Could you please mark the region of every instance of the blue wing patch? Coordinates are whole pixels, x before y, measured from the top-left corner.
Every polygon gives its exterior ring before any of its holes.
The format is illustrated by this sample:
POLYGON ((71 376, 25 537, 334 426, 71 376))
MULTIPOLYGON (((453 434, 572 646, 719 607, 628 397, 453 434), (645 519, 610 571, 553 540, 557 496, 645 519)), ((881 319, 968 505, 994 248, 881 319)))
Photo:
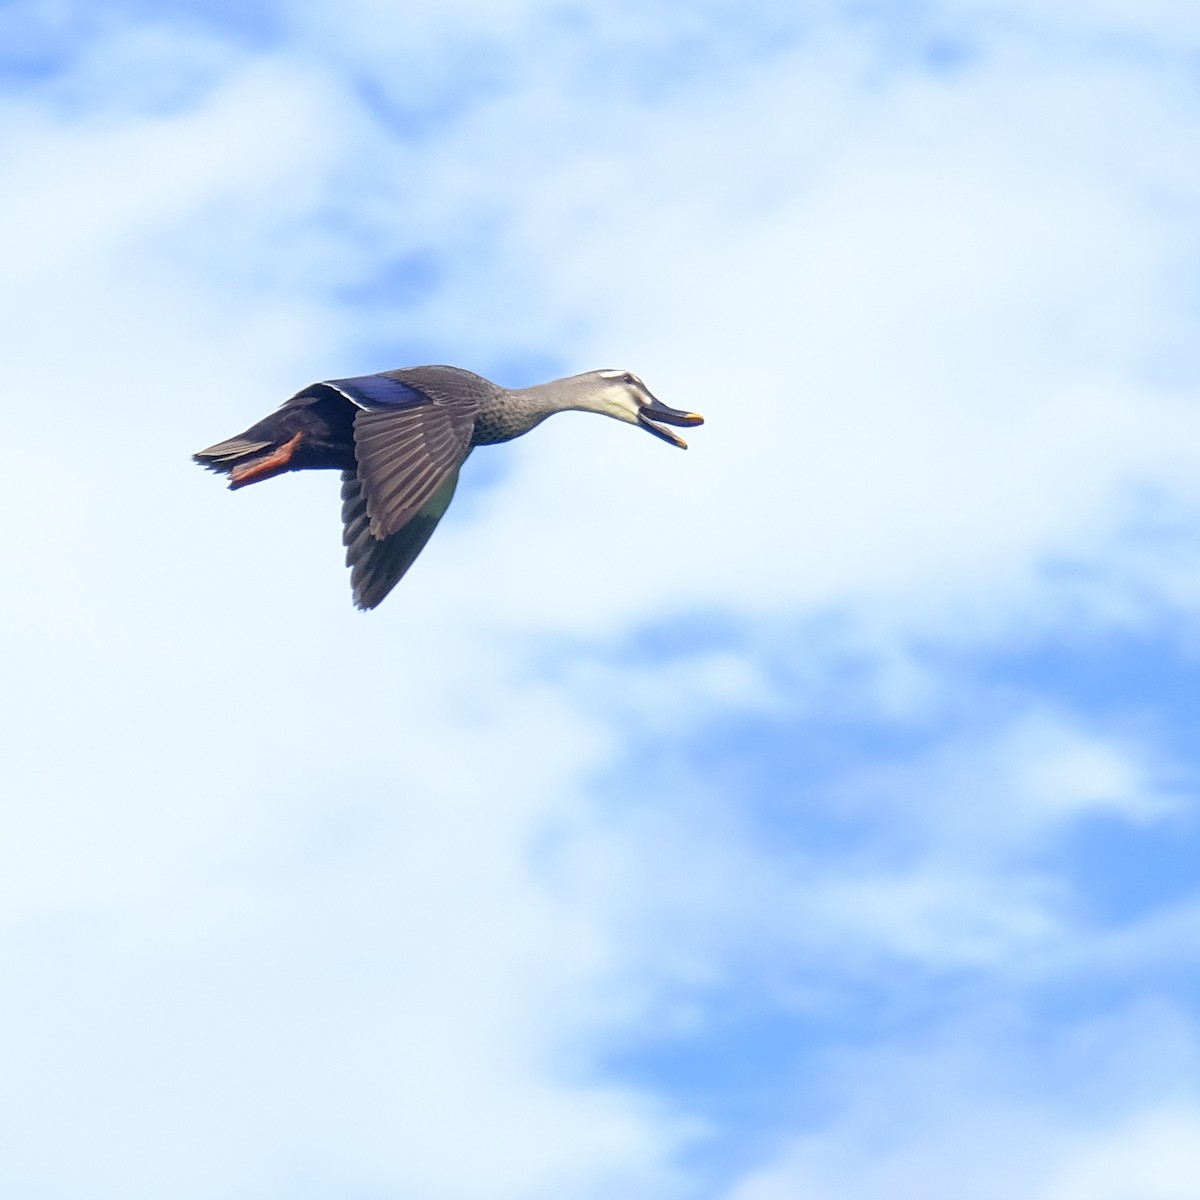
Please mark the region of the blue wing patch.
POLYGON ((361 409, 374 410, 389 408, 410 408, 430 404, 430 397, 410 386, 384 374, 374 374, 365 376, 324 381, 322 385, 336 390, 361 409))

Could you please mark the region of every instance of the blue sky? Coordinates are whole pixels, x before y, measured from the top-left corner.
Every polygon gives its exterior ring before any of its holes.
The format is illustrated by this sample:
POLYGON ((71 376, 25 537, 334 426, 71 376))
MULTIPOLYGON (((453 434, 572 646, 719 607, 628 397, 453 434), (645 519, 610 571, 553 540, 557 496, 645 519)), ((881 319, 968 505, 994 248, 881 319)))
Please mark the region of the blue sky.
POLYGON ((7 393, 0 753, 0 1196, 127 1200, 560 1200, 1197 1200, 1200 1196, 1200 534, 1200 165, 1200 17, 1166 1, 576 5, 348 0, 341 4, 11 3, 0 10, 0 298, 7 393), (309 381, 444 360, 516 386, 595 366, 635 369, 666 402, 709 417, 682 455, 613 422, 564 415, 517 443, 473 455, 447 518, 403 586, 373 615, 351 609, 333 477, 299 475, 230 496, 188 454, 247 425, 309 381))

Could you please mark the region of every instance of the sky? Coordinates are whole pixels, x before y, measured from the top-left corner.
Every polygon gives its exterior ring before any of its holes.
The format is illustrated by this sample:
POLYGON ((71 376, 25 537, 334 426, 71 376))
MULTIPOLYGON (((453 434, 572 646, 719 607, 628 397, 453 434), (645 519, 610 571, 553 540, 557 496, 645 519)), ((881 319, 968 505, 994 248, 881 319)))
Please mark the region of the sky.
POLYGON ((0 536, 0 1196, 57 1200, 1199 1200, 1200 1193, 1200 412, 1200 9, 1163 0, 998 0, 382 3, 7 0, 0 10, 0 332, 6 394, 0 536), (229 494, 189 454, 246 427, 310 381, 447 361, 514 387, 593 368, 633 369, 665 403, 706 415, 684 454, 617 422, 571 413, 470 458, 449 514, 411 572, 377 612, 355 612, 342 562, 337 477, 310 472, 229 494))

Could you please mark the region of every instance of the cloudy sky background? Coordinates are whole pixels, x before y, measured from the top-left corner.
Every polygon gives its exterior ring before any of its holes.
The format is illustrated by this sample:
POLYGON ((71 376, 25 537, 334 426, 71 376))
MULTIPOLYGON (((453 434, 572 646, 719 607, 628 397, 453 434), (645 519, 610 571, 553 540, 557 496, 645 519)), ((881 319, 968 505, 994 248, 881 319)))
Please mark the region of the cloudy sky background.
POLYGON ((5 383, 0 662, 0 1194, 30 1200, 895 1200, 1192 1200, 1200 1195, 1200 77, 1200 10, 1165 0, 698 3, 58 3, 0 6, 0 324, 5 383), (667 403, 707 415, 685 455, 617 423, 574 414, 471 459, 450 513, 409 578, 375 614, 351 609, 334 476, 294 476, 230 496, 187 455, 246 426, 310 380, 444 360, 515 386, 598 366, 635 369, 667 403))

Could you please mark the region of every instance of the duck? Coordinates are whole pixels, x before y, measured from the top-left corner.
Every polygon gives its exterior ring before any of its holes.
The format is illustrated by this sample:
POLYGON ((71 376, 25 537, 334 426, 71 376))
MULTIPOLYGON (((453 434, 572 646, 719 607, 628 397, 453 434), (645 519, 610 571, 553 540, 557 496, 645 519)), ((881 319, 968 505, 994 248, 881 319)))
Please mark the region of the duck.
POLYGON ((700 414, 666 406, 629 370, 596 370, 525 388, 508 389, 464 368, 432 364, 314 383, 296 393, 275 411, 240 434, 192 455, 198 465, 227 476, 232 491, 294 470, 340 470, 343 536, 354 604, 362 611, 376 608, 411 567, 451 503, 463 463, 475 447, 509 441, 530 431, 555 412, 578 411, 600 414, 637 426, 679 449, 688 444, 670 428, 703 425, 700 414))

